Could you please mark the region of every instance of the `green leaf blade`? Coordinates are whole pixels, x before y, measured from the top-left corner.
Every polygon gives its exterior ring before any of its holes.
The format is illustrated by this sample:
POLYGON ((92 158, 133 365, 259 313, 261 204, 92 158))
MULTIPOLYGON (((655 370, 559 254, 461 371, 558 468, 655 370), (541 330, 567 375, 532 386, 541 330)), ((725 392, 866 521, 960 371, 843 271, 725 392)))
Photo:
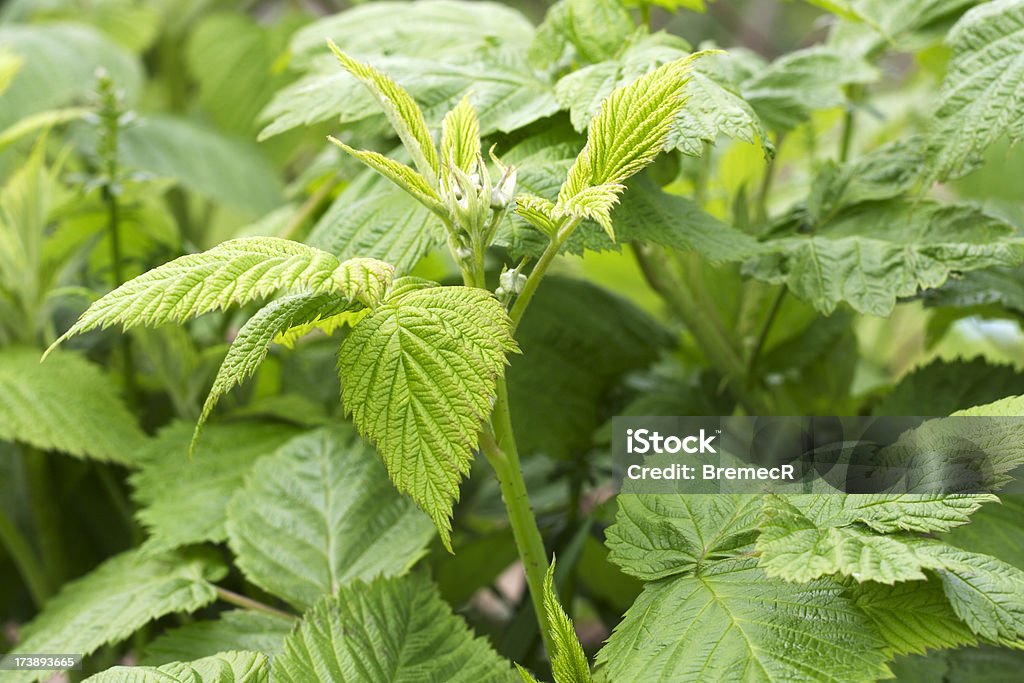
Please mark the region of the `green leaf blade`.
POLYGON ((357 583, 341 589, 336 597, 324 597, 307 612, 299 626, 286 641, 284 653, 274 659, 272 670, 274 680, 289 683, 511 683, 519 679, 508 664, 495 653, 484 639, 474 637, 462 620, 454 615, 432 585, 422 576, 414 575, 400 579, 380 579, 368 584, 357 583))
POLYGON ((255 584, 303 609, 313 604, 320 596, 332 594, 352 581, 399 575, 407 571, 423 553, 433 534, 433 525, 409 500, 395 493, 374 450, 362 444, 351 429, 322 429, 291 440, 272 455, 259 461, 248 475, 246 486, 235 494, 227 510, 227 536, 242 572, 255 584))
POLYGON ((498 376, 504 372, 506 354, 516 350, 505 309, 486 291, 461 287, 428 287, 408 291, 385 303, 356 326, 340 348, 338 365, 343 385, 341 399, 360 431, 377 445, 396 488, 407 493, 431 516, 446 546, 449 542, 451 509, 459 494, 459 482, 467 474, 482 420, 489 415, 498 376))

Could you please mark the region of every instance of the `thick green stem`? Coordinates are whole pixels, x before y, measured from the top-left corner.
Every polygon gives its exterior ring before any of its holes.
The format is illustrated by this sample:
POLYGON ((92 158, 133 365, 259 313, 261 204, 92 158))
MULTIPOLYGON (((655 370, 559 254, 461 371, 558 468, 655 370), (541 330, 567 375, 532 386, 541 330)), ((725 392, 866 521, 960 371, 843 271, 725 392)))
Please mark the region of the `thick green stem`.
POLYGON ((485 427, 481 437, 481 449, 494 469, 499 482, 519 556, 523 564, 531 599, 546 651, 553 657, 553 640, 543 603, 543 585, 548 566, 546 549, 527 493, 511 423, 506 382, 502 378, 499 383, 492 420, 493 434, 485 427))
POLYGON ((41 608, 51 593, 43 567, 30 546, 27 540, 19 531, 4 509, 0 508, 0 543, 7 551, 23 579, 36 606, 41 608))
POLYGON ((249 610, 257 611, 294 621, 298 620, 296 616, 287 612, 283 611, 242 595, 218 586, 215 588, 218 599, 224 602, 249 610))

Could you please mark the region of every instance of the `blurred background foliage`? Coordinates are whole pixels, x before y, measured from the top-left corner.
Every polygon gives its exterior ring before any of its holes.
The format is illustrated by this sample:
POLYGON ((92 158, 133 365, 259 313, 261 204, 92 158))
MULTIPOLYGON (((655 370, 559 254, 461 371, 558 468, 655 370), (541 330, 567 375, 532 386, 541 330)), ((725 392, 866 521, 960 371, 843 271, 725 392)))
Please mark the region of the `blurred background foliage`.
MULTIPOLYGON (((37 355, 100 293, 168 259, 242 235, 273 235, 303 240, 359 210, 380 230, 395 227, 400 207, 358 205, 368 186, 360 168, 324 142, 338 115, 320 116, 305 84, 316 52, 302 28, 354 5, 334 0, 5 0, 0 9, 0 221, 7 233, 0 258, 0 548, 0 651, 7 649, 47 596, 117 552, 137 546, 162 523, 152 509, 163 482, 183 475, 157 458, 183 455, 189 432, 224 351, 251 309, 207 316, 186 327, 85 335, 42 368, 37 355), (265 135, 286 114, 314 121, 265 135)), ((605 501, 607 419, 614 414, 729 414, 737 407, 722 378, 624 249, 564 256, 521 329, 523 356, 513 360, 509 383, 531 491, 563 571, 562 584, 589 648, 596 648, 640 588, 607 562, 599 531, 614 515, 605 501)), ((740 348, 763 345, 759 370, 771 383, 779 412, 815 414, 878 413, 941 414, 1024 390, 1024 281, 1018 269, 988 269, 903 301, 886 317, 859 314, 844 306, 826 318, 793 296, 782 301, 768 339, 756 339, 774 290, 749 298, 737 267, 702 265, 693 270, 703 296, 728 320, 740 348)), ((932 108, 950 51, 941 41, 962 1, 901 39, 877 61, 881 76, 866 86, 850 79, 851 99, 801 113, 778 109, 773 160, 757 142, 720 138, 699 156, 666 155, 648 176, 678 195, 696 197, 709 215, 737 226, 761 207, 780 222, 807 195, 844 144, 856 155, 917 132, 932 108), (843 119, 853 110, 859 122, 849 141, 841 140, 843 119)), ((518 602, 523 588, 508 569, 515 557, 495 485, 486 472, 468 481, 458 511, 458 556, 432 552, 428 562, 444 596, 508 657, 524 662, 537 645, 518 602)), ((253 380, 226 398, 206 448, 235 452, 245 445, 215 435, 240 424, 275 432, 259 436, 263 451, 299 430, 340 416, 333 341, 313 334, 292 348, 276 347, 253 380)), ((665 0, 632 8, 633 15, 696 46, 719 45, 768 61, 827 39, 837 20, 814 3, 759 0, 665 0)), ((1020 230, 1024 227, 1024 149, 998 143, 975 171, 935 187, 933 196, 974 202, 1020 230)), ((159 634, 192 618, 169 616, 136 634, 130 645, 105 647, 89 662, 93 670, 149 651, 151 661, 181 656, 180 641, 160 641, 159 634)), ((417 262, 412 273, 446 281, 459 272, 440 248, 417 262)), ((241 464, 208 489, 207 496, 226 498, 241 484, 241 464)), ((536 25, 544 19, 549 2, 510 2, 536 25)), ((389 145, 376 119, 357 120, 358 135, 389 145)), ((933 657, 930 664, 955 680, 969 663, 933 657)), ((234 570, 226 584, 251 596, 267 597, 234 570)), ((466 48, 415 42, 413 35, 398 53, 466 48)), ((544 123, 570 140, 569 116, 563 111, 544 123)), ((369 228, 348 238, 353 252, 376 238, 369 228)), ((507 130, 494 136, 503 155, 518 139, 507 130)), ((900 671, 907 681, 921 679, 919 663, 900 671)), ((996 654, 1007 672, 1021 662, 996 654)))

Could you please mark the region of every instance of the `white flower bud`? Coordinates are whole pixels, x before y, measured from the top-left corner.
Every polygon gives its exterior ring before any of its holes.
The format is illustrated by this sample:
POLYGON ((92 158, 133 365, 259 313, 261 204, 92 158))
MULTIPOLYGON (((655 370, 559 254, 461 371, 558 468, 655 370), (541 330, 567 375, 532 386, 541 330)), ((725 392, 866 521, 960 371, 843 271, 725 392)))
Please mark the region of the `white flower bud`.
POLYGON ((500 285, 500 289, 516 294, 521 293, 525 286, 527 279, 525 275, 515 270, 502 272, 499 278, 500 285))

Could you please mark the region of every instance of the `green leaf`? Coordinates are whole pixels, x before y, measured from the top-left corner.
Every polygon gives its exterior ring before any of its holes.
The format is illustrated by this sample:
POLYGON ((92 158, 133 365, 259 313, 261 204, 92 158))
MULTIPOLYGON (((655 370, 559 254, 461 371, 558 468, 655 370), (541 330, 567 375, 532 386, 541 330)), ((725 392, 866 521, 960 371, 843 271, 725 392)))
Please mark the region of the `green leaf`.
POLYGON ((119 141, 121 163, 127 168, 173 179, 192 192, 229 206, 248 216, 258 217, 280 206, 284 198, 278 172, 259 147, 250 142, 225 136, 210 128, 188 119, 165 115, 146 115, 121 131, 119 141))
POLYGON ((618 202, 618 197, 625 189, 624 185, 617 183, 606 183, 585 188, 555 205, 553 216, 557 219, 576 218, 593 220, 599 224, 611 240, 615 240, 615 235, 611 222, 611 211, 618 202))
POLYGON ((570 169, 559 192, 556 209, 568 215, 575 199, 592 188, 604 185, 611 191, 616 187, 623 189, 621 183, 652 162, 664 146, 672 123, 682 106, 684 89, 693 60, 704 53, 670 62, 642 76, 631 83, 614 91, 602 102, 601 109, 589 124, 587 142, 570 169))
POLYGON ((609 559, 631 575, 647 581, 653 581, 678 574, 694 571, 708 563, 724 557, 730 557, 750 548, 756 537, 760 505, 760 497, 710 494, 695 496, 659 495, 620 495, 617 499, 619 507, 615 523, 605 532, 610 552, 609 559))
POLYGON ((763 507, 764 520, 757 543, 761 566, 768 576, 804 583, 826 575, 841 574, 859 581, 873 581, 885 584, 926 579, 922 569, 929 565, 929 560, 916 552, 912 537, 878 535, 865 527, 828 525, 819 526, 781 496, 769 496, 763 507))
POLYGON ((392 576, 404 573, 422 556, 434 532, 430 521, 407 499, 396 494, 374 451, 362 444, 350 428, 317 431, 291 440, 271 456, 258 461, 246 478, 246 486, 235 493, 227 510, 227 534, 239 567, 251 582, 302 609, 355 580, 369 580, 377 576, 392 576))
POLYGON ((620 208, 613 214, 619 242, 638 241, 659 244, 686 251, 695 251, 714 263, 741 261, 758 255, 763 247, 751 236, 717 219, 704 211, 691 199, 665 192, 645 174, 630 182, 620 208))
POLYGON ((282 297, 269 303, 252 316, 240 329, 232 342, 215 378, 201 411, 190 447, 190 452, 194 451, 201 429, 221 397, 253 375, 265 359, 274 340, 294 327, 317 322, 351 308, 350 302, 333 294, 299 294, 282 297))
POLYGON ((333 137, 328 137, 331 142, 381 175, 409 194, 419 202, 432 211, 444 215, 446 210, 437 194, 424 177, 408 166, 376 152, 365 150, 357 150, 349 146, 333 137))
POLYGON ((450 607, 442 601, 435 588, 421 575, 413 575, 402 579, 378 579, 368 584, 359 583, 341 588, 337 595, 323 598, 307 612, 299 626, 286 641, 284 654, 275 657, 272 670, 274 680, 288 683, 512 683, 518 679, 508 664, 499 657, 483 638, 475 638, 462 620, 452 614, 450 607))
POLYGON ((636 30, 633 20, 621 2, 617 0, 562 0, 553 5, 548 11, 543 22, 538 28, 530 53, 537 62, 557 62, 567 47, 571 47, 581 61, 591 63, 609 59, 615 56, 636 30))
MULTIPOLYGON (((544 74, 535 73, 526 62, 522 50, 510 49, 484 51, 481 55, 442 61, 436 56, 427 57, 384 56, 371 58, 371 63, 406 89, 425 109, 426 121, 437 122, 464 97, 471 96, 480 121, 481 132, 485 135, 498 131, 511 132, 557 112, 559 108, 550 82, 544 74)), ((337 74, 336 63, 329 72, 319 69, 279 92, 261 116, 270 123, 261 133, 262 140, 298 126, 329 120, 339 121, 343 125, 361 124, 360 129, 368 126, 382 134, 389 134, 385 127, 386 122, 373 98, 348 73, 337 74)))
POLYGON ((277 60, 287 46, 287 33, 293 25, 289 20, 278 23, 263 23, 241 13, 216 12, 204 15, 189 28, 185 54, 189 71, 197 86, 197 99, 204 112, 223 130, 251 138, 258 132, 257 117, 276 91, 288 83, 292 77, 279 68, 277 60))
POLYGON ((551 655, 553 676, 555 683, 588 683, 592 680, 588 660, 578 639, 573 623, 560 604, 554 585, 555 560, 553 559, 545 577, 543 598, 544 610, 551 628, 554 651, 551 655))
POLYGON ((352 54, 369 55, 397 49, 401 55, 434 59, 446 58, 459 55, 476 56, 484 49, 496 46, 529 44, 534 32, 532 24, 521 12, 502 3, 490 2, 465 2, 449 0, 432 0, 425 2, 407 2, 367 3, 310 23, 295 34, 290 50, 301 67, 322 52, 325 35, 352 54))
POLYGON ((947 531, 970 521, 970 516, 984 504, 998 500, 995 496, 988 494, 966 495, 884 494, 808 495, 788 495, 784 497, 785 503, 796 508, 800 514, 810 520, 818 527, 845 527, 860 522, 876 532, 887 533, 906 531, 925 533, 947 531))
POLYGON ((863 202, 890 199, 910 191, 921 182, 927 162, 925 145, 919 137, 891 143, 867 153, 852 161, 842 165, 829 161, 820 168, 813 181, 810 195, 807 201, 807 212, 815 223, 827 223, 841 208, 863 202))
POLYGON ((787 681, 808 680, 850 683, 864 683, 888 676, 884 644, 862 612, 845 596, 843 586, 826 579, 803 585, 768 578, 756 565, 757 559, 729 559, 705 565, 699 573, 648 584, 597 656, 609 679, 623 683, 631 681, 787 681))
POLYGON ((191 457, 187 456, 195 427, 189 422, 177 422, 161 431, 132 462, 141 466, 138 472, 132 474, 133 498, 140 506, 137 518, 150 534, 142 548, 148 552, 160 552, 182 546, 207 542, 221 543, 228 538, 224 525, 228 500, 243 484, 243 478, 258 459, 273 452, 277 447, 298 433, 296 429, 282 425, 241 422, 209 425, 191 457))
MULTIPOLYGON (((107 644, 122 641, 150 621, 171 613, 191 613, 215 600, 214 586, 209 583, 225 575, 224 567, 210 556, 177 552, 153 556, 131 551, 113 557, 85 576, 65 585, 59 594, 48 602, 34 620, 24 627, 18 646, 20 653, 38 653, 67 651, 88 654, 107 644)), ((46 678, 46 671, 8 672, 6 679, 12 683, 28 683, 46 678)))
POLYGON ((145 438, 134 418, 117 395, 117 390, 99 368, 74 353, 56 353, 47 364, 39 364, 39 350, 14 347, 0 348, 0 440, 19 441, 44 450, 56 450, 80 457, 131 464, 137 450, 145 444, 145 438))
POLYGON ((942 101, 936 114, 933 155, 934 176, 943 179, 960 171, 972 156, 980 152, 1003 136, 1012 142, 1024 137, 1024 15, 1024 0, 994 0, 966 12, 949 33, 947 40, 953 52, 943 85, 942 101))
POLYGON ((990 641, 1020 648, 1024 645, 1024 571, 992 557, 965 551, 940 543, 931 543, 926 547, 938 567, 936 573, 941 581, 947 598, 956 613, 974 633, 990 641))
POLYGON ((740 95, 736 86, 730 82, 721 68, 715 69, 715 63, 727 57, 715 55, 701 61, 693 71, 686 88, 687 99, 669 134, 667 144, 691 156, 701 156, 704 152, 702 142, 714 143, 720 134, 752 144, 759 144, 769 155, 774 154, 774 149, 762 122, 749 103, 740 95))
POLYGON ((554 212, 554 203, 550 200, 527 193, 516 195, 515 214, 550 238, 555 236, 557 227, 551 218, 554 212))
POLYGON ((396 193, 391 186, 375 174, 367 173, 346 187, 313 228, 308 240, 311 245, 335 254, 340 258, 373 257, 394 265, 397 272, 408 273, 430 250, 443 243, 444 235, 438 217, 430 212, 424 205, 405 193, 396 193))
POLYGON ((442 165, 449 163, 467 173, 471 172, 476 164, 481 152, 479 121, 468 96, 460 100, 458 105, 445 116, 442 124, 441 145, 441 159, 442 165))
POLYGON ((463 287, 426 287, 392 297, 355 327, 340 347, 338 363, 344 405, 362 434, 377 445, 397 489, 408 493, 433 520, 446 546, 450 548, 451 511, 459 491, 459 482, 468 472, 482 419, 489 415, 498 377, 504 370, 506 354, 516 350, 504 308, 489 292, 463 287))
POLYGON ((117 666, 85 679, 90 683, 269 683, 269 664, 265 655, 257 652, 233 651, 220 653, 190 662, 174 662, 157 667, 137 667, 117 666))
POLYGON ((439 167, 437 152, 424 118, 423 112, 409 93, 394 82, 391 78, 367 64, 356 61, 340 50, 334 42, 329 40, 328 45, 343 67, 373 93, 395 131, 412 158, 415 166, 426 179, 429 186, 437 182, 439 167))
POLYGON ((813 112, 843 105, 846 100, 843 90, 845 85, 870 83, 878 79, 878 71, 860 56, 843 53, 830 47, 816 46, 789 53, 776 60, 765 69, 746 79, 741 85, 741 93, 769 128, 778 131, 787 131, 808 120, 813 112))
POLYGON ((1001 505, 986 505, 973 516, 970 524, 959 527, 943 536, 944 540, 953 545, 969 551, 990 555, 1024 570, 1024 525, 1020 524, 1024 516, 1024 497, 1019 494, 1001 495, 1001 505))
POLYGON ((341 262, 329 253, 289 240, 262 237, 229 240, 205 252, 187 255, 144 273, 94 302, 81 317, 53 346, 72 336, 94 329, 120 324, 125 327, 185 321, 200 314, 265 297, 279 291, 335 294, 371 307, 381 300, 391 280, 393 269, 388 264, 365 258, 341 262))
POLYGON ((766 254, 749 264, 748 272, 755 277, 773 283, 785 283, 794 294, 812 304, 822 313, 830 314, 842 300, 861 313, 882 316, 890 315, 898 297, 911 297, 921 290, 941 286, 952 273, 997 266, 1017 265, 1024 260, 1024 242, 1013 237, 1014 228, 972 206, 938 204, 924 201, 913 203, 891 201, 858 205, 841 212, 816 234, 784 237, 763 243, 766 254))
POLYGON ((22 61, 6 91, 0 94, 0 131, 31 114, 63 107, 85 99, 95 91, 95 70, 101 66, 107 70, 119 88, 124 90, 128 101, 132 103, 142 84, 142 69, 137 60, 94 29, 79 24, 63 23, 24 24, 6 23, 0 27, 0 43, 22 61))
POLYGON ((944 649, 976 644, 977 639, 953 611, 939 582, 933 579, 928 581, 913 581, 890 586, 869 582, 857 585, 853 590, 853 601, 868 617, 886 642, 889 652, 893 654, 923 653, 929 649, 944 649))
POLYGON ((191 622, 163 633, 144 647, 140 663, 149 666, 160 665, 178 661, 187 661, 235 650, 245 650, 263 653, 268 656, 275 656, 283 651, 284 641, 295 624, 293 620, 263 612, 237 609, 220 614, 216 619, 191 622))
POLYGON ((878 415, 944 415, 1013 394, 1024 394, 1024 373, 1017 372, 1012 366, 991 364, 981 357, 969 360, 959 359, 949 361, 938 359, 907 374, 875 408, 873 412, 878 415))

